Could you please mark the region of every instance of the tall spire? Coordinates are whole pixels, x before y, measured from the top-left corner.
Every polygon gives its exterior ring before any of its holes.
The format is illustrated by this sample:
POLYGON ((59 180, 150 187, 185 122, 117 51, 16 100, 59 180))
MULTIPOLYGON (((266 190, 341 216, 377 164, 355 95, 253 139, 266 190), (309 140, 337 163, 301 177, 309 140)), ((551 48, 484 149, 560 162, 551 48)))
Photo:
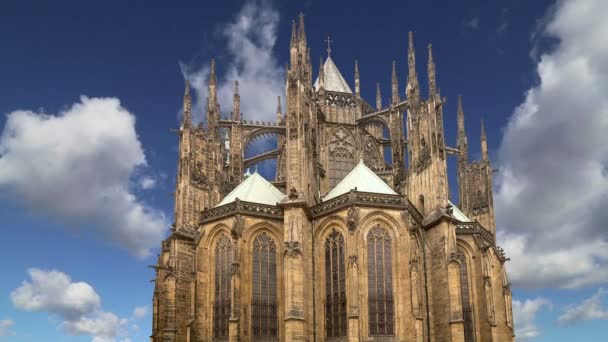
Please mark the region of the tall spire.
POLYGON ((382 99, 380 90, 380 86, 379 82, 377 82, 376 101, 376 107, 378 110, 382 109, 382 99))
POLYGON ((324 66, 323 59, 324 58, 320 57, 319 71, 318 80, 319 80, 318 87, 317 91, 318 90, 325 87, 325 79, 324 66))
POLYGON ((239 83, 237 79, 234 84, 233 106, 233 111, 232 115, 233 115, 232 119, 236 121, 241 121, 240 104, 239 83))
POLYGON ((182 127, 188 127, 192 124, 191 108, 190 85, 188 80, 186 80, 185 83, 185 91, 183 99, 183 112, 182 127))
POLYGON ((355 60, 355 94, 358 95, 360 94, 360 78, 359 73, 358 62, 359 61, 355 60))
POLYGON ((462 151, 463 149, 467 149, 467 140, 465 128, 465 120, 462 102, 462 96, 460 95, 458 96, 457 115, 457 127, 458 131, 457 138, 457 142, 458 148, 462 151))
POLYGON ((419 87, 416 70, 415 55, 414 45, 413 38, 413 33, 411 30, 408 35, 408 83, 406 89, 406 95, 408 99, 412 102, 418 102, 420 94, 419 87))
POLYGON ((292 31, 291 35, 290 46, 294 47, 297 43, 297 37, 296 24, 295 20, 292 20, 292 31))
POLYGON ((306 46, 306 36, 304 24, 304 15, 301 11, 299 14, 299 18, 298 37, 301 46, 306 46))
POLYGON ((396 61, 393 60, 392 63, 392 104, 396 104, 400 101, 398 91, 398 81, 396 67, 396 61))
POLYGON ((432 44, 428 43, 428 62, 427 69, 428 75, 429 97, 430 98, 434 98, 437 96, 436 83, 436 73, 435 64, 433 58, 432 48, 432 44))
POLYGON ((278 96, 277 99, 277 114, 276 112, 277 118, 277 124, 279 124, 282 122, 283 114, 282 116, 281 100, 281 96, 278 96))
POLYGON ((481 145, 482 159, 483 161, 487 161, 489 160, 488 156, 488 152, 487 141, 484 123, 483 118, 481 121, 481 145))

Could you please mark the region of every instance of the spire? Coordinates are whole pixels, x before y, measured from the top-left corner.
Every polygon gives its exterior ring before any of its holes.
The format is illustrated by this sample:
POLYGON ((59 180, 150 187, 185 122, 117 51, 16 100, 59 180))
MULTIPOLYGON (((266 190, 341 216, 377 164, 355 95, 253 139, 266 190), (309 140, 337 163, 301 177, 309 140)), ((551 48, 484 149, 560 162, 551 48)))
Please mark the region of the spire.
POLYGON ((380 90, 380 86, 379 82, 377 82, 377 86, 376 101, 376 106, 377 110, 383 109, 382 108, 382 99, 380 90))
POLYGON ((465 128, 463 105, 462 104, 462 96, 460 95, 458 96, 457 123, 458 130, 457 139, 457 143, 458 147, 461 151, 468 148, 467 144, 467 140, 465 128))
POLYGON ((209 99, 209 107, 212 108, 217 104, 216 80, 215 65, 215 59, 211 59, 211 68, 209 82, 209 95, 208 93, 209 99))
POLYGON ((292 20, 292 30, 291 37, 290 46, 294 47, 297 43, 296 23, 295 20, 292 20))
POLYGON ((483 161, 487 161, 489 160, 488 155, 487 141, 483 118, 481 121, 481 145, 482 159, 483 161))
POLYGON ((392 104, 396 104, 400 101, 398 91, 398 82, 396 68, 396 61, 393 61, 392 64, 392 104))
POLYGON ((319 71, 318 80, 319 80, 318 85, 318 90, 325 87, 325 79, 324 66, 323 59, 324 58, 320 57, 319 71))
POLYGON ((436 85, 436 73, 435 64, 433 59, 432 48, 432 44, 428 43, 428 62, 427 69, 428 75, 429 97, 430 98, 434 98, 437 96, 436 85))
POLYGON ((279 95, 277 98, 277 114, 276 112, 277 118, 277 124, 280 124, 282 120, 283 115, 282 114, 281 102, 281 98, 279 95))
POLYGON ((183 112, 182 127, 188 127, 192 124, 191 108, 190 85, 187 79, 185 82, 185 91, 183 101, 183 112))
POLYGON ((355 60, 355 94, 358 95, 360 94, 360 79, 358 66, 358 62, 359 61, 355 60))
POLYGON ((233 114, 233 120, 238 121, 240 121, 241 117, 240 108, 240 100, 239 87, 239 83, 237 79, 234 84, 233 106, 233 111, 232 116, 233 114))
POLYGON ((415 61, 415 55, 413 39, 413 33, 411 30, 408 35, 408 81, 406 89, 406 95, 408 99, 413 102, 418 102, 420 93, 419 90, 419 85, 417 77, 415 61))
POLYGON ((299 41, 302 46, 306 46, 306 35, 304 25, 304 14, 301 12, 300 11, 299 18, 298 37, 299 41))

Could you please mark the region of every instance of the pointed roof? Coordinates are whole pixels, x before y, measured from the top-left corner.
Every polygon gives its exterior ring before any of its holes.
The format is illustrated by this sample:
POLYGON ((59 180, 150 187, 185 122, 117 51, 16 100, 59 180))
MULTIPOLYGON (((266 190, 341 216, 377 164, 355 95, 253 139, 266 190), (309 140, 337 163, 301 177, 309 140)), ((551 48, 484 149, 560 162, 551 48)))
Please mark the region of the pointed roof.
POLYGON ((282 200, 285 195, 273 185, 264 178, 256 171, 249 176, 234 189, 222 199, 222 200, 216 207, 233 202, 238 198, 239 200, 261 204, 274 205, 282 200))
MULTIPOLYGON (((352 94, 352 91, 348 84, 329 55, 323 66, 324 76, 324 89, 330 91, 348 93, 352 94)), ((315 90, 319 90, 319 79, 318 77, 314 83, 315 90)))
POLYGON ((451 205, 453 210, 452 215, 458 220, 462 222, 472 222, 459 208, 450 201, 447 202, 451 205))
POLYGON ((349 192, 350 190, 355 189, 358 191, 365 192, 385 194, 398 195, 395 191, 370 169, 364 164, 363 160, 360 160, 360 162, 323 198, 324 201, 331 199, 349 192))

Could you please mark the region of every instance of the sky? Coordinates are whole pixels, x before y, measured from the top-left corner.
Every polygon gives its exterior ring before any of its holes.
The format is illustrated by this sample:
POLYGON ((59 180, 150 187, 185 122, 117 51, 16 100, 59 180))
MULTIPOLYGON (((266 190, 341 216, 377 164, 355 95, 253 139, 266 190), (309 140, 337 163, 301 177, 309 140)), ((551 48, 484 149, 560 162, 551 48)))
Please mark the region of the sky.
MULTIPOLYGON (((170 130, 178 127, 185 78, 192 82, 196 97, 194 106, 196 119, 202 121, 210 59, 216 58, 219 81, 219 95, 223 116, 230 113, 233 82, 238 79, 245 120, 274 121, 277 96, 284 96, 284 70, 288 59, 291 22, 301 10, 305 14, 306 30, 316 76, 319 60, 327 56, 325 39, 331 36, 332 59, 353 88, 354 60, 359 62, 362 96, 374 104, 376 82, 380 82, 385 104, 389 101, 391 62, 396 61, 402 95, 406 78, 407 31, 413 31, 422 93, 426 94, 426 46, 432 42, 438 85, 447 100, 444 110, 446 144, 456 146, 456 98, 462 94, 471 159, 480 159, 480 121, 485 121, 492 163, 495 167, 494 188, 498 241, 511 259, 507 265, 514 295, 514 307, 517 341, 599 341, 608 338, 608 138, 608 23, 604 18, 608 5, 605 0, 387 1, 295 1, 224 1, 220 2, 112 1, 4 1, 0 5, 0 223, 3 235, 0 257, 4 262, 0 276, 0 341, 147 341, 151 328, 151 304, 154 272, 150 268, 173 219, 173 193, 177 159, 177 136, 170 130)), ((455 160, 449 163, 451 198, 456 199, 455 160)), ((269 177, 272 164, 260 165, 263 174, 269 177)))

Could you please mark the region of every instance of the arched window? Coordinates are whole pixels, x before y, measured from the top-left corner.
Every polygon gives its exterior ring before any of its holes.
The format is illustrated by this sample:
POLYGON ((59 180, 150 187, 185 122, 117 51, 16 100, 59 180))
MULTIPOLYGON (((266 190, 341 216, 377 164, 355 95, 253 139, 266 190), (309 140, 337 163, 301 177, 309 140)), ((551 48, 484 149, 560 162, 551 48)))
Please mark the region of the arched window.
POLYGON ((252 281, 252 334, 254 339, 265 340, 273 340, 278 338, 277 274, 277 251, 275 241, 265 233, 261 233, 253 242, 252 281))
POLYGON ((387 336, 394 335, 394 306, 392 272, 391 237, 386 229, 378 225, 371 229, 367 236, 368 280, 368 298, 369 332, 370 336, 387 336))
POLYGON ((231 307, 231 270, 233 259, 233 247, 231 239, 224 234, 217 243, 215 250, 215 297, 213 309, 213 336, 214 340, 228 340, 228 325, 231 307))
POLYGON ((335 231, 330 234, 325 243, 325 281, 326 295, 325 308, 326 334, 328 338, 338 337, 342 337, 346 336, 347 328, 346 303, 345 274, 344 238, 339 232, 335 231))
POLYGON ((335 186, 355 167, 355 142, 351 133, 343 127, 338 127, 331 133, 329 144, 329 165, 328 170, 330 182, 330 188, 335 186))
POLYGON ((470 301, 469 285, 467 264, 465 255, 463 252, 459 252, 458 254, 460 261, 460 278, 461 288, 462 308, 464 324, 464 342, 474 342, 473 316, 470 301))

